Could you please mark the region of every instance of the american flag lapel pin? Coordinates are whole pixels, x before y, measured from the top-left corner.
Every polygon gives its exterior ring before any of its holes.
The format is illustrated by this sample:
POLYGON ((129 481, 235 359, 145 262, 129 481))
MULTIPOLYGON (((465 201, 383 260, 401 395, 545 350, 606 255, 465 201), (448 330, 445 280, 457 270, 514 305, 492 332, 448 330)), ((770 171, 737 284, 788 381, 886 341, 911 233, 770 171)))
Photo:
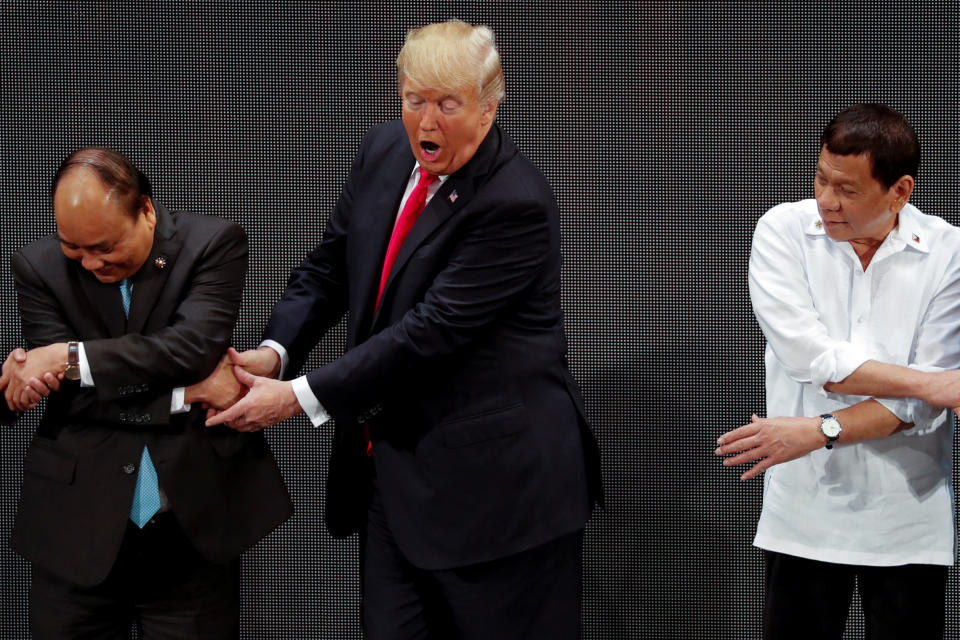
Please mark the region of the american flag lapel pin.
POLYGON ((458 198, 458 195, 456 190, 455 190, 451 192, 451 193, 448 197, 448 198, 451 203, 455 203, 458 198))

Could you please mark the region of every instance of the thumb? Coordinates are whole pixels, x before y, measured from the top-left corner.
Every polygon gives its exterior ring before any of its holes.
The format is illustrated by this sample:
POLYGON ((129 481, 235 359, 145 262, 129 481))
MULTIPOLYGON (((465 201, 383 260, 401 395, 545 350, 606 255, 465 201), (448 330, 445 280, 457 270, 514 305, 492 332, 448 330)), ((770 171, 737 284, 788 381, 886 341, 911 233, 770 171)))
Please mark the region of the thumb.
POLYGON ((243 385, 247 387, 252 387, 258 378, 248 372, 239 365, 234 365, 234 373, 238 381, 243 385))
POLYGON ((227 355, 234 365, 238 366, 242 366, 245 364, 243 355, 230 346, 227 351, 227 355))
POLYGON ((27 360, 27 355, 26 351, 22 348, 15 348, 11 354, 16 362, 22 363, 27 360))
POLYGON ((751 417, 751 422, 756 422, 760 420, 760 418, 758 415, 754 414, 752 414, 751 417))

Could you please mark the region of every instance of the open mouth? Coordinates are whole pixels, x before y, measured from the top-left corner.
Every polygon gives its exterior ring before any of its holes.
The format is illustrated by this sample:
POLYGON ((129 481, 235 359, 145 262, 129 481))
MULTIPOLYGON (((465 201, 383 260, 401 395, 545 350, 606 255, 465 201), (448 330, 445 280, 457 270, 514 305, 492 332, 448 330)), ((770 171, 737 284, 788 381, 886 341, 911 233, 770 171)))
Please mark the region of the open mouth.
POLYGON ((440 150, 440 146, 436 143, 431 141, 422 141, 420 144, 422 159, 429 162, 436 160, 440 150))

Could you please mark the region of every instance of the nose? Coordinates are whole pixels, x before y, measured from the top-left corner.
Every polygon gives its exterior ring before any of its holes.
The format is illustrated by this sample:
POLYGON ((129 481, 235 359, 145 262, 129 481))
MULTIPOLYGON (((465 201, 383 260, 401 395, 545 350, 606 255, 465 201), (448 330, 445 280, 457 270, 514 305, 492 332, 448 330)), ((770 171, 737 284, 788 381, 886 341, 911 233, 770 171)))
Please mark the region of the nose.
POLYGON ((840 207, 839 198, 837 198, 835 190, 829 186, 826 186, 819 189, 819 193, 816 194, 816 199, 821 210, 830 211, 837 211, 840 207))
POLYGON ((91 271, 95 271, 100 269, 105 265, 102 259, 89 253, 84 253, 81 259, 81 263, 84 269, 91 271))
POLYGON ((431 131, 435 129, 437 125, 438 110, 438 106, 428 102, 424 107, 420 121, 420 129, 424 131, 431 131))

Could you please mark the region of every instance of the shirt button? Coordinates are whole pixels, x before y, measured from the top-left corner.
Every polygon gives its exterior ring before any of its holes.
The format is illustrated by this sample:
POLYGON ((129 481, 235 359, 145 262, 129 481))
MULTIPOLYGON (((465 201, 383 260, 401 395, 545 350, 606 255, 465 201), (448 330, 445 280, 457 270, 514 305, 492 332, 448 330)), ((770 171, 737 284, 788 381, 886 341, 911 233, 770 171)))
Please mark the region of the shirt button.
POLYGON ((135 465, 131 463, 127 463, 122 466, 123 473, 130 475, 134 473, 136 469, 135 465))

